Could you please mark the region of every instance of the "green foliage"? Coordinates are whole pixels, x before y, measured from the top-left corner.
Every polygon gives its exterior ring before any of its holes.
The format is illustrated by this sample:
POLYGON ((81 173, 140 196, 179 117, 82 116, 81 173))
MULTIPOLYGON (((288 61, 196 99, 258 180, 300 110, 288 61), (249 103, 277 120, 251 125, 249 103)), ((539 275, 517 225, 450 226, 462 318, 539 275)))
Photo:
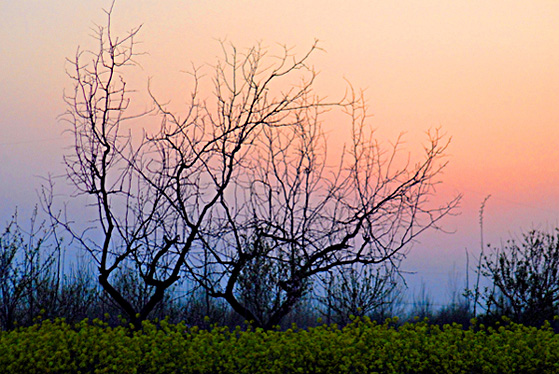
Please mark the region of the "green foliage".
POLYGON ((381 325, 366 318, 355 318, 351 324, 343 328, 328 324, 302 331, 295 326, 285 331, 267 331, 259 328, 233 329, 214 326, 208 330, 187 326, 183 323, 171 324, 166 321, 144 322, 142 328, 134 331, 124 327, 112 328, 100 320, 84 321, 72 326, 63 320, 44 321, 33 326, 0 333, 0 372, 9 373, 269 373, 559 373, 559 338, 546 323, 542 328, 526 327, 506 320, 494 328, 487 328, 474 322, 467 331, 457 324, 438 326, 425 322, 407 323, 399 327, 397 319, 388 319, 381 325))

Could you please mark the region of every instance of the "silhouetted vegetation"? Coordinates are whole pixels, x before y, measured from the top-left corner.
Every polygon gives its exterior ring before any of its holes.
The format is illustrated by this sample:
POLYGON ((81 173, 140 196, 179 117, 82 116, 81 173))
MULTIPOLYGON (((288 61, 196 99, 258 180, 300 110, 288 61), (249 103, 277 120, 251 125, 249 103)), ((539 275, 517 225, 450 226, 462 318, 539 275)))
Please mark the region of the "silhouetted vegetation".
POLYGON ((535 326, 539 326, 559 313, 559 229, 551 233, 536 230, 532 230, 522 236, 521 241, 510 240, 502 247, 492 249, 491 253, 485 256, 481 268, 482 274, 491 280, 492 286, 486 287, 482 295, 487 314, 491 316, 508 316, 518 323, 535 326))
POLYGON ((133 325, 163 312, 183 284, 191 285, 187 292, 197 292, 207 313, 220 311, 222 301, 242 318, 268 330, 281 323, 311 295, 324 274, 334 273, 337 300, 327 306, 347 320, 349 314, 367 313, 389 302, 400 263, 405 257, 409 243, 456 209, 460 196, 438 206, 429 201, 446 162, 443 156, 449 141, 437 131, 429 132, 423 155, 412 163, 407 155, 401 155, 401 137, 388 148, 381 146, 368 122, 364 96, 350 88, 341 100, 328 102, 313 91, 317 76, 309 60, 319 48, 317 41, 299 58, 285 48, 273 57, 261 45, 242 51, 223 43, 223 56, 213 67, 213 93, 201 92, 203 74, 192 72, 193 89, 183 113, 173 112, 150 92, 154 108, 148 112, 161 123, 156 131, 134 129, 133 121, 145 114, 130 114, 131 93, 126 85, 125 70, 136 65, 136 39, 141 28, 136 28, 122 38, 111 33, 111 8, 107 12, 107 25, 96 28, 96 50, 78 50, 67 71, 75 89, 64 97, 69 107, 64 117, 75 140, 65 157, 67 176, 77 191, 70 202, 92 208, 96 217, 83 226, 55 204, 53 183, 45 191, 42 201, 52 220, 71 237, 71 242, 89 255, 104 297, 109 297, 133 325), (348 144, 339 151, 337 166, 327 157, 328 142, 322 127, 323 112, 336 108, 347 115, 348 144), (357 279, 363 273, 364 283, 345 286, 346 277, 357 279))
MULTIPOLYGON (((59 227, 38 219, 37 211, 33 211, 28 224, 20 224, 17 213, 5 224, 0 237, 0 321, 2 330, 11 330, 19 326, 30 326, 40 320, 62 318, 71 323, 98 318, 114 326, 124 323, 121 306, 100 286, 91 265, 79 257, 70 258, 66 253, 73 252, 58 234, 59 227)), ((336 323, 342 327, 356 317, 367 317, 380 322, 395 316, 401 316, 400 321, 422 321, 426 318, 432 324, 441 325, 458 323, 467 328, 474 316, 470 293, 460 294, 456 288, 448 305, 436 305, 425 286, 421 287, 412 300, 403 298, 405 286, 394 267, 340 267, 321 278, 312 278, 305 294, 278 325, 285 330, 293 323, 304 328, 326 323, 336 323)), ((529 326, 541 327, 546 320, 556 327, 554 316, 558 314, 558 294, 557 263, 559 256, 559 230, 550 233, 533 230, 522 236, 522 241, 510 240, 502 248, 492 248, 481 262, 482 277, 491 282, 480 295, 478 321, 488 326, 499 324, 503 318, 529 326)), ((183 321, 189 325, 207 328, 214 324, 233 327, 244 324, 247 320, 222 299, 211 297, 205 288, 187 278, 173 285, 149 315, 150 319, 165 319, 175 323, 183 321)), ((256 313, 266 314, 271 312, 269 305, 274 296, 273 278, 279 275, 259 257, 255 257, 240 276, 238 297, 256 313)), ((122 268, 114 274, 114 287, 134 305, 142 305, 149 296, 149 290, 139 287, 138 272, 133 269, 122 268)))
POLYGON ((349 87, 347 95, 340 101, 326 102, 313 91, 316 74, 309 61, 319 48, 316 43, 299 59, 286 48, 279 57, 267 58, 267 50, 259 45, 243 52, 223 44, 223 58, 215 65, 212 103, 199 91, 202 75, 193 71, 193 92, 182 116, 172 112, 150 92, 154 106, 149 112, 161 123, 157 130, 134 139, 135 130, 125 125, 146 114, 128 114, 131 97, 124 76, 125 69, 135 65, 138 27, 120 39, 111 33, 111 7, 106 25, 97 28, 98 50, 77 52, 69 71, 75 90, 65 97, 69 109, 64 117, 74 135, 74 145, 65 157, 68 178, 76 187, 76 196, 88 196, 86 208, 92 205, 97 216, 84 227, 69 218, 67 210, 57 210, 53 182, 43 190, 41 203, 49 218, 40 223, 34 211, 28 228, 22 228, 15 213, 0 236, 0 320, 3 330, 33 323, 37 318, 63 318, 74 323, 85 318, 99 318, 116 325, 123 321, 120 315, 137 327, 147 318, 167 318, 199 326, 242 324, 245 320, 266 330, 296 322, 301 326, 313 326, 319 318, 343 325, 355 317, 370 317, 379 321, 395 315, 426 318, 437 324, 456 322, 466 325, 476 315, 490 324, 504 316, 528 325, 540 325, 557 314, 559 295, 559 236, 537 231, 530 231, 519 245, 514 241, 486 256, 483 251, 483 209, 488 198, 483 201, 480 213, 482 248, 474 289, 453 297, 449 304, 435 309, 428 291, 424 287, 411 303, 405 302, 400 267, 410 242, 456 209, 460 196, 439 207, 428 203, 445 163, 443 157, 448 142, 437 132, 430 134, 422 161, 399 163, 400 139, 388 150, 380 146, 367 122, 365 98, 349 87), (327 163, 327 142, 321 123, 323 111, 338 108, 347 114, 350 144, 341 152, 338 166, 327 163), (480 276, 489 279, 493 286, 480 290, 480 276), (71 239, 63 242, 61 232, 71 239))

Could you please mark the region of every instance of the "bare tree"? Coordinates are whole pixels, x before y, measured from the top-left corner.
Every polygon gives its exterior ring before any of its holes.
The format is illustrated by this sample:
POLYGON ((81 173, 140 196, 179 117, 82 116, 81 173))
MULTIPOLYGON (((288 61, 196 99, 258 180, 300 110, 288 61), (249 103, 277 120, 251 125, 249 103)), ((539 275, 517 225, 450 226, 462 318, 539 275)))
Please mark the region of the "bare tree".
POLYGON ((493 249, 492 253, 485 256, 481 268, 484 276, 489 277, 494 286, 485 288, 484 298, 488 314, 506 315, 521 323, 532 325, 538 325, 547 320, 552 320, 559 308, 559 230, 556 229, 554 233, 533 230, 523 235, 520 244, 513 240, 508 241, 504 247, 493 249))
POLYGON ((214 206, 220 203, 232 179, 233 172, 263 126, 286 126, 292 113, 300 108, 300 95, 309 89, 310 83, 298 90, 286 92, 282 97, 268 99, 268 92, 276 82, 305 67, 308 56, 291 61, 288 52, 266 76, 261 77, 258 68, 262 50, 258 48, 250 50, 242 61, 228 60, 217 66, 215 112, 211 113, 211 105, 199 100, 196 88, 186 118, 180 119, 169 112, 154 99, 162 119, 160 130, 154 134, 147 134, 136 148, 132 142, 131 133, 124 128, 124 122, 141 116, 129 114, 130 93, 123 75, 124 70, 135 63, 135 38, 140 28, 133 29, 125 38, 115 37, 111 31, 112 6, 107 12, 107 25, 97 27, 95 36, 100 47, 94 51, 78 51, 74 59, 69 61, 72 67, 68 74, 75 84, 72 94, 64 96, 69 108, 64 118, 70 123, 75 142, 71 153, 66 155, 67 175, 77 188, 77 194, 92 198, 97 217, 89 227, 82 229, 54 206, 52 189, 43 195, 45 207, 56 222, 64 226, 97 263, 100 284, 135 324, 146 318, 171 286, 178 280, 187 255, 200 242, 200 233, 212 219, 214 206), (115 284, 115 274, 128 267, 137 270, 149 294, 140 306, 135 305, 115 284), (233 80, 224 82, 228 67, 233 69, 233 80), (221 90, 226 84, 231 84, 228 98, 221 90))
MULTIPOLYGON (((307 291, 317 275, 339 267, 355 264, 384 264, 396 267, 405 254, 409 243, 456 207, 459 197, 442 206, 429 207, 429 200, 444 164, 439 163, 447 144, 438 133, 431 134, 423 161, 414 165, 408 160, 398 165, 400 140, 387 154, 374 139, 365 121, 366 115, 362 97, 353 97, 345 103, 339 103, 350 115, 349 128, 353 129, 351 146, 344 150, 336 167, 328 166, 327 143, 319 121, 323 106, 307 91, 300 96, 303 100, 294 113, 297 119, 282 126, 264 126, 251 146, 251 154, 246 156, 233 175, 234 183, 230 193, 223 195, 207 231, 200 233, 215 273, 214 282, 209 282, 200 272, 202 260, 193 253, 194 260, 187 263, 188 272, 217 297, 222 297, 239 313, 259 326, 270 328, 280 323, 307 291), (244 300, 239 288, 243 288, 243 273, 256 262, 272 270, 263 281, 271 299, 266 300, 267 318, 244 300)), ((239 95, 232 90, 232 97, 239 95)))
MULTIPOLYGON (((143 145, 143 152, 159 155, 137 168, 144 178, 164 199, 163 206, 173 227, 177 228, 177 237, 185 238, 180 242, 188 256, 185 266, 188 276, 207 290, 210 296, 223 298, 243 317, 263 326, 262 318, 280 321, 274 315, 283 292, 278 284, 286 278, 285 274, 271 274, 276 270, 284 272, 283 266, 278 268, 275 259, 270 263, 268 254, 276 249, 267 242, 275 242, 250 215, 252 207, 262 199, 260 187, 255 184, 266 166, 258 161, 276 131, 300 127, 306 113, 345 103, 325 103, 312 95, 312 86, 316 75, 306 62, 316 47, 316 43, 303 58, 297 59, 286 48, 279 57, 271 57, 269 64, 265 59, 266 51, 259 46, 243 52, 224 46, 224 59, 215 66, 214 85, 215 103, 200 102, 196 90, 192 95, 192 100, 185 119, 180 119, 161 105, 157 106, 165 118, 159 133, 147 138, 143 145), (290 76, 298 72, 306 75, 301 84, 282 92, 282 80, 289 84, 290 76), (253 272, 268 263, 270 272, 266 276, 274 278, 267 288, 263 272, 253 272), (258 278, 264 287, 258 287, 254 281, 258 278), (243 289, 240 303, 238 286, 243 289), (262 304, 263 298, 267 298, 267 305, 262 304)), ((281 313, 289 313, 293 303, 281 313)))
MULTIPOLYGON (((140 116, 128 114, 130 92, 122 73, 127 67, 135 64, 135 38, 140 28, 133 29, 123 38, 115 37, 111 31, 112 5, 107 13, 107 25, 96 27, 95 36, 99 48, 94 51, 84 51, 78 50, 73 60, 68 60, 72 68, 67 72, 75 85, 72 93, 64 96, 69 109, 63 117, 70 125, 70 130, 74 136, 74 145, 71 152, 65 156, 68 177, 76 188, 78 197, 85 195, 84 201, 92 198, 97 217, 86 229, 80 229, 80 225, 68 218, 65 211, 55 211, 52 188, 43 194, 43 201, 52 218, 65 227, 72 236, 92 257, 97 265, 99 283, 135 324, 146 318, 158 303, 163 299, 165 292, 179 277, 180 260, 173 266, 166 264, 158 265, 164 254, 172 250, 179 240, 172 236, 167 236, 162 222, 166 214, 158 209, 162 196, 142 185, 133 167, 136 154, 131 142, 130 132, 124 129, 124 122, 140 116), (149 294, 141 305, 135 305, 122 290, 115 286, 118 281, 115 275, 129 267, 137 268, 149 294)), ((87 214, 87 210, 80 215, 87 214)))
POLYGON ((93 257, 98 267, 100 284, 135 323, 145 319, 183 273, 213 297, 223 298, 239 314, 258 325, 268 328, 279 323, 296 305, 310 288, 315 277, 334 268, 356 264, 397 264, 404 256, 409 243, 456 207, 459 197, 441 206, 431 206, 429 200, 445 163, 442 159, 448 143, 437 132, 431 135, 422 161, 413 164, 406 156, 400 164, 400 139, 387 154, 376 141, 366 123, 365 105, 361 94, 328 103, 312 92, 316 75, 308 60, 318 48, 316 43, 299 59, 286 48, 273 57, 260 45, 242 52, 223 44, 223 58, 214 67, 212 100, 199 93, 201 74, 193 72, 194 87, 186 111, 181 115, 174 113, 152 95, 155 111, 162 118, 159 129, 134 142, 123 121, 137 117, 128 115, 130 98, 122 72, 125 67, 134 64, 134 41, 139 27, 120 40, 111 34, 111 7, 106 27, 98 27, 96 37, 100 46, 96 52, 76 53, 70 76, 75 83, 75 91, 66 98, 69 108, 66 119, 70 122, 75 141, 74 150, 65 158, 69 177, 81 194, 93 197, 97 216, 91 228, 80 231, 46 199, 48 210, 93 257), (335 166, 328 163, 326 138, 321 127, 321 114, 332 107, 347 111, 352 144, 342 151, 335 166), (115 272, 127 268, 137 271, 149 294, 140 306, 135 306, 115 285, 115 272), (266 283, 265 288, 247 288, 247 280, 254 276, 266 283), (266 305, 256 306, 255 299, 265 300, 266 305), (262 267, 271 270, 262 275, 262 267))

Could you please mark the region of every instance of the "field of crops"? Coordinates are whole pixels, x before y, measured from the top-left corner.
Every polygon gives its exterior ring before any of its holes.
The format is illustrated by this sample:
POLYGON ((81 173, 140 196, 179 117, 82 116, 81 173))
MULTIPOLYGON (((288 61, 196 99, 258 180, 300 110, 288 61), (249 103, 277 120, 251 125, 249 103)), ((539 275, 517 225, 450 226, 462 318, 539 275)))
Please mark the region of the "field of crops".
POLYGON ((559 336, 547 325, 539 329, 506 322, 494 329, 476 325, 465 330, 459 325, 432 326, 425 322, 407 323, 397 327, 397 320, 388 320, 381 325, 366 319, 356 319, 347 327, 323 326, 302 330, 294 328, 283 331, 266 331, 248 328, 229 329, 220 327, 204 330, 182 324, 172 325, 165 321, 144 323, 143 329, 135 331, 125 327, 112 328, 100 321, 84 321, 74 327, 62 321, 44 321, 30 327, 0 333, 0 373, 252 373, 504 373, 559 373, 559 336))

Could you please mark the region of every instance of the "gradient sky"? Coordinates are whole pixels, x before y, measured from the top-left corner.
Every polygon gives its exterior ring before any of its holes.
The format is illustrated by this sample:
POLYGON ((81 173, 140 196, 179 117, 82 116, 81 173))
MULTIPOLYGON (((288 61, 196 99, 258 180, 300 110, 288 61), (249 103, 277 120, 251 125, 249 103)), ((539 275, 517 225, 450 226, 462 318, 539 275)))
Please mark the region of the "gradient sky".
MULTIPOLYGON (((317 89, 325 96, 336 98, 344 92, 346 78, 357 88, 366 89, 372 123, 382 141, 388 141, 401 132, 406 132, 407 147, 417 149, 427 129, 439 127, 453 139, 448 154, 450 163, 444 175, 444 185, 439 189, 442 198, 464 193, 460 216, 445 220, 444 226, 455 234, 429 233, 412 249, 404 269, 418 272, 408 278, 415 288, 423 279, 439 300, 452 270, 464 277, 466 247, 472 256, 479 252, 478 210, 485 195, 492 194, 485 211, 485 241, 494 244, 531 228, 552 228, 559 225, 559 14, 559 1, 444 0, 388 1, 318 1, 118 0, 114 12, 115 32, 123 32, 143 23, 140 48, 150 54, 140 57, 141 66, 130 79, 134 87, 144 91, 149 76, 157 95, 178 105, 186 101, 188 85, 181 70, 215 61, 220 54, 219 40, 226 40, 243 49, 261 41, 265 45, 284 44, 303 54, 317 38, 326 52, 316 54, 312 61, 320 73, 317 89)), ((17 205, 21 211, 29 211, 36 201, 36 192, 46 174, 62 174, 62 155, 69 142, 62 132, 65 126, 56 117, 65 111, 61 93, 72 86, 65 74, 65 58, 74 56, 78 44, 85 48, 96 46, 89 36, 94 23, 103 24, 105 17, 101 9, 110 5, 108 0, 30 0, 20 1, 0 0, 0 213, 4 223, 17 205)))

